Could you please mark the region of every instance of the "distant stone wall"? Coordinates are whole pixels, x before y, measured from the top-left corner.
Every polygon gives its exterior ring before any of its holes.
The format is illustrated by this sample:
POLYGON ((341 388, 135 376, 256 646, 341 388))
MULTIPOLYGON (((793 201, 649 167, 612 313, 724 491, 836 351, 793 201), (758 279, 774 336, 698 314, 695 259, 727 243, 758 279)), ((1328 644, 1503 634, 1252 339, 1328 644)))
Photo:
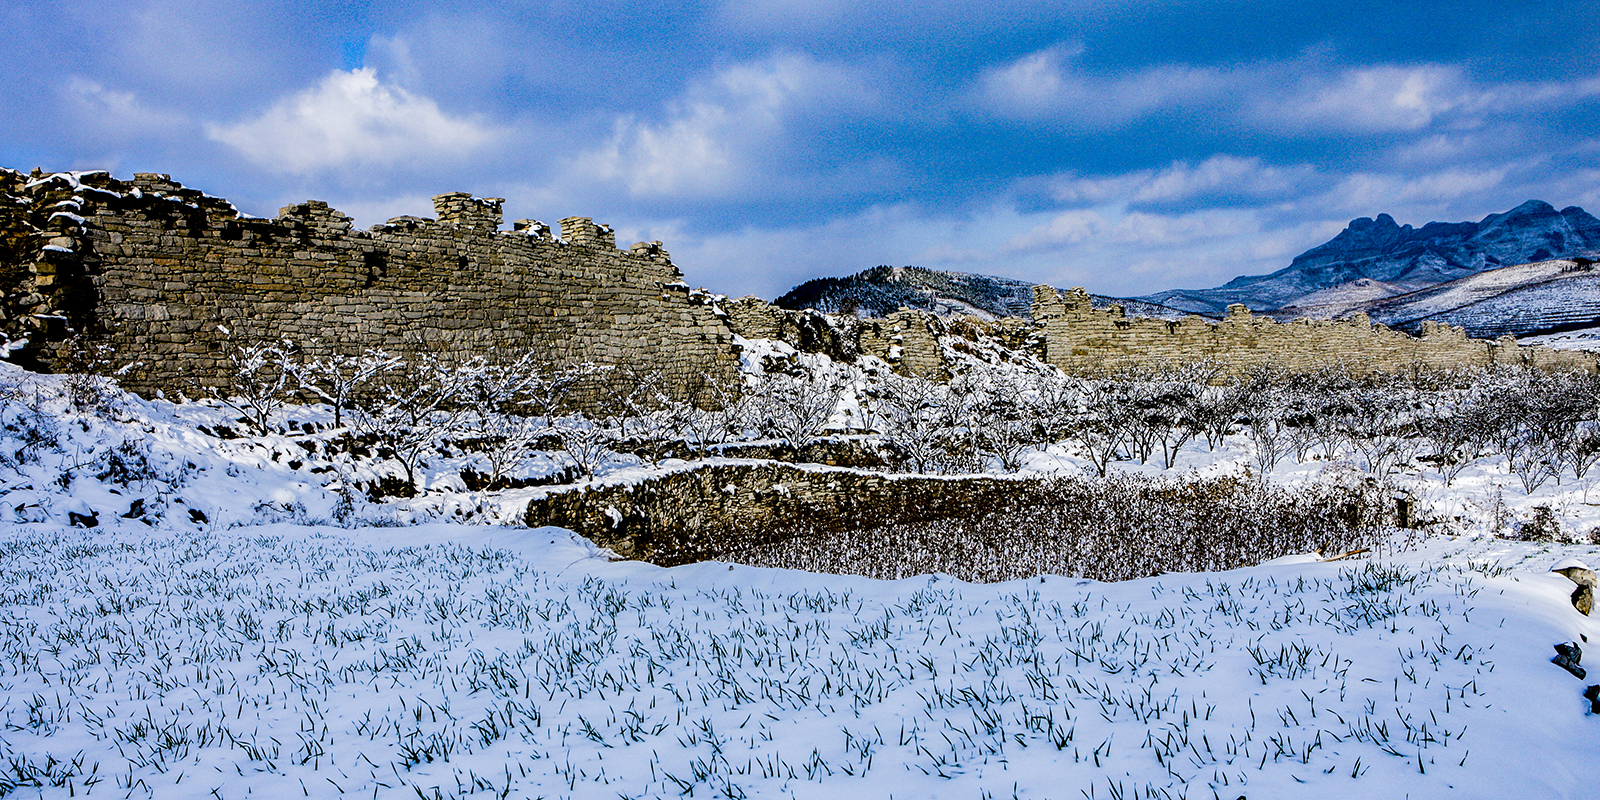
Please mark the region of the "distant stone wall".
POLYGON ((367 231, 353 230, 350 218, 316 200, 284 208, 275 219, 242 218, 231 204, 150 173, 121 182, 104 173, 37 175, 0 171, 0 257, 4 257, 5 321, 9 333, 29 336, 36 366, 61 369, 69 356, 62 342, 68 329, 115 347, 118 360, 138 362, 122 378, 125 387, 146 392, 221 380, 227 342, 290 339, 311 351, 379 347, 395 352, 439 351, 474 355, 527 347, 554 362, 585 360, 665 373, 671 385, 684 386, 705 373, 728 378, 738 366, 731 330, 713 306, 692 295, 658 241, 619 251, 610 228, 577 216, 561 220, 559 240, 539 221, 519 220, 511 232, 500 231, 502 200, 455 193, 435 197, 436 220, 403 216, 367 231))
POLYGON ((1429 368, 1483 367, 1492 364, 1526 364, 1546 369, 1597 369, 1594 354, 1517 345, 1509 336, 1494 341, 1469 339, 1460 328, 1427 323, 1418 338, 1374 324, 1363 314, 1344 321, 1303 320, 1281 323, 1251 314, 1242 304, 1230 307, 1228 316, 1219 323, 1194 316, 1175 321, 1128 317, 1117 307, 1097 311, 1082 288, 1062 293, 1046 285, 1036 287, 1033 317, 1043 330, 1045 360, 1067 372, 1081 374, 1165 362, 1212 361, 1236 373, 1262 364, 1300 370, 1341 362, 1361 371, 1393 371, 1418 366, 1429 368))

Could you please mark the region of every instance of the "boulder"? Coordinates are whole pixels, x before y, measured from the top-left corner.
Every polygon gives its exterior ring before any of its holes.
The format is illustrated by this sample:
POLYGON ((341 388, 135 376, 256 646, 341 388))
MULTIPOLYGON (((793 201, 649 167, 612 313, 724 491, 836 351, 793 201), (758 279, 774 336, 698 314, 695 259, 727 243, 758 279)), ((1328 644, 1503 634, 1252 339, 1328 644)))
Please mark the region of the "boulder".
POLYGON ((1574 641, 1553 645, 1558 655, 1551 659, 1552 663, 1566 670, 1581 680, 1586 676, 1586 671, 1579 665, 1582 655, 1582 650, 1574 641))
POLYGON ((1579 584, 1571 595, 1571 602, 1575 609, 1586 616, 1591 613, 1594 603, 1594 585, 1579 584))
POLYGON ((1560 573, 1581 586, 1586 585, 1594 588, 1599 582, 1596 572, 1586 564, 1578 559, 1569 557, 1559 562, 1552 567, 1550 571, 1560 573))

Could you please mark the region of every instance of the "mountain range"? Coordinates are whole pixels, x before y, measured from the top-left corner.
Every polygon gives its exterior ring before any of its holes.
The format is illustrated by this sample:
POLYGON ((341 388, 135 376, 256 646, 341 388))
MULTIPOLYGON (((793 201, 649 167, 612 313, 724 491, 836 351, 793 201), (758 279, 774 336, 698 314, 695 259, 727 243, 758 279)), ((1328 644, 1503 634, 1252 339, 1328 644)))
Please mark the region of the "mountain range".
MULTIPOLYGON (((1431 222, 1419 228, 1399 224, 1388 214, 1354 220, 1334 238, 1295 257, 1288 267, 1268 275, 1242 276, 1214 289, 1174 289, 1130 299, 1091 295, 1097 308, 1120 303, 1130 315, 1173 319, 1189 314, 1218 318, 1234 302, 1279 319, 1347 317, 1358 312, 1398 329, 1415 331, 1427 320, 1462 326, 1472 336, 1522 335, 1600 325, 1600 273, 1594 270, 1595 257, 1600 256, 1600 220, 1575 206, 1560 210, 1539 200, 1530 200, 1506 212, 1489 215, 1477 222, 1431 222)), ((1030 316, 1032 295, 1030 282, 991 276, 908 267, 881 266, 842 278, 820 278, 801 284, 775 301, 778 306, 884 315, 904 306, 941 313, 972 313, 981 317, 1030 316)))
POLYGON ((1479 222, 1431 222, 1419 228, 1398 225, 1388 214, 1354 220, 1334 238, 1297 256, 1288 267, 1265 276, 1239 276, 1221 287, 1197 290, 1176 289, 1158 292, 1138 299, 1194 312, 1217 314, 1233 303, 1243 303, 1255 311, 1273 311, 1320 305, 1320 298, 1306 296, 1342 286, 1361 290, 1372 300, 1417 291, 1499 267, 1600 253, 1600 220, 1575 206, 1559 211, 1546 202, 1530 200, 1504 213, 1489 215, 1479 222))

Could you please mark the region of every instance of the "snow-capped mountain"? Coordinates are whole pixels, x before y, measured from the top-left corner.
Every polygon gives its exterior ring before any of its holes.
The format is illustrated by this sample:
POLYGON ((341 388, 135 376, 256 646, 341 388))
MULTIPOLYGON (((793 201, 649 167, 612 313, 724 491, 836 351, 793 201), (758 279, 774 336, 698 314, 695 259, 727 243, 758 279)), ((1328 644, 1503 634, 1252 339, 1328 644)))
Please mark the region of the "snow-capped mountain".
MULTIPOLYGON (((904 307, 944 314, 972 314, 984 319, 1007 317, 1030 318, 1034 283, 1026 281, 985 275, 909 267, 880 266, 840 278, 820 278, 805 282, 774 301, 780 307, 795 310, 809 308, 830 313, 856 312, 882 316, 904 307)), ((1091 299, 1097 308, 1120 303, 1131 316, 1177 319, 1190 312, 1138 300, 1092 295, 1091 299)))
POLYGON ((1398 225, 1390 215, 1356 219, 1336 237, 1299 255, 1284 269, 1266 276, 1241 276, 1216 289, 1162 291, 1139 299, 1201 313, 1219 313, 1232 303, 1243 303, 1257 311, 1348 304, 1355 297, 1370 301, 1373 289, 1400 294, 1417 291, 1498 267, 1600 253, 1600 220, 1575 206, 1558 211, 1544 201, 1530 200, 1507 212, 1489 215, 1479 222, 1431 222, 1419 228, 1398 225), (1332 296, 1307 296, 1344 286, 1332 296))

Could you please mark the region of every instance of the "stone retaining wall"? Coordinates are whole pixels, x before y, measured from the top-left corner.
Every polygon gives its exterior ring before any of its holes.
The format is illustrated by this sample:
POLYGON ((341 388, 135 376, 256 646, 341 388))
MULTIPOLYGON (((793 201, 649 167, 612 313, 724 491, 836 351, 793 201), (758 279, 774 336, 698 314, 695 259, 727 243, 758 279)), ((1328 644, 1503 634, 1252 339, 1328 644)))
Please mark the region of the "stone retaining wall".
POLYGON ((571 529, 625 557, 666 565, 702 560, 738 547, 810 532, 860 529, 891 521, 910 522, 956 516, 985 506, 984 498, 1016 489, 1018 478, 906 476, 770 462, 744 462, 699 466, 634 484, 594 485, 540 495, 530 502, 524 518, 529 526, 553 525, 571 529))

